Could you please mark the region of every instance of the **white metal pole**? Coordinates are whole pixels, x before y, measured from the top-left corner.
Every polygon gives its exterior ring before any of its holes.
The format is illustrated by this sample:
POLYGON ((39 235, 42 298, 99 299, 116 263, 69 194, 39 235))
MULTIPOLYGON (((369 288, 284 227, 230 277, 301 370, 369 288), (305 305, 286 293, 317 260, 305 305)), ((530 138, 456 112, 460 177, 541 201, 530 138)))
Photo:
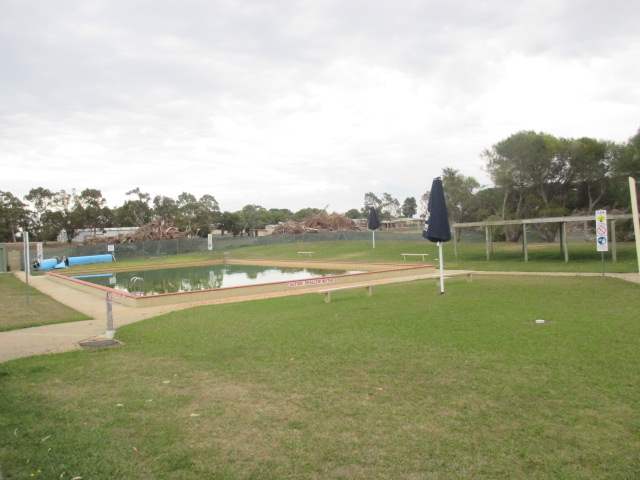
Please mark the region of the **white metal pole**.
POLYGON ((25 270, 26 297, 26 301, 28 306, 30 306, 29 285, 30 260, 29 253, 29 236, 28 231, 24 230, 23 233, 23 239, 25 270))
POLYGON ((372 230, 372 239, 373 247, 375 250, 375 230, 372 230))
POLYGON ((444 276, 443 263, 443 259, 442 242, 438 242, 439 254, 440 279, 440 295, 444 295, 445 292, 444 287, 444 276))
POLYGON ((629 179, 631 202, 633 217, 634 232, 638 265, 639 272, 640 274, 640 223, 638 209, 638 205, 636 189, 636 182, 632 177, 628 177, 629 179))

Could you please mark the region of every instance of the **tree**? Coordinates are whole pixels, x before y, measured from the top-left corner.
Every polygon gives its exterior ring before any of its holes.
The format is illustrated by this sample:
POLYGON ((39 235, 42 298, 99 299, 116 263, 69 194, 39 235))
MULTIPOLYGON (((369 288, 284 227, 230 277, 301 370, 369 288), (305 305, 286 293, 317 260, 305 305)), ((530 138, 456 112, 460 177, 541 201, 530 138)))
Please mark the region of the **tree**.
POLYGON ((108 226, 113 215, 109 208, 106 205, 106 200, 99 189, 93 189, 87 188, 74 197, 73 222, 76 229, 89 228, 95 232, 98 229, 108 226))
POLYGON ((473 220, 474 204, 474 192, 481 186, 475 178, 466 176, 462 174, 457 170, 447 167, 442 170, 442 178, 446 204, 449 216, 453 223, 465 222, 473 220))
POLYGON ((204 237, 211 232, 214 224, 219 222, 221 214, 218 203, 212 195, 206 194, 198 200, 198 208, 195 220, 194 222, 197 228, 197 234, 204 237))
POLYGON ((149 222, 151 218, 152 210, 149 204, 151 198, 148 193, 141 192, 140 187, 134 189, 126 192, 126 195, 134 195, 138 198, 125 201, 123 205, 117 209, 115 214, 116 220, 119 226, 137 226, 139 227, 149 222))
POLYGON ((381 218, 390 219, 394 218, 398 218, 401 209, 399 201, 390 194, 386 192, 382 194, 381 218))
POLYGON ((358 209, 353 208, 346 212, 345 216, 350 219, 354 220, 355 219, 361 218, 362 214, 358 209))
POLYGON ((420 200, 420 217, 422 218, 426 217, 426 215, 430 193, 430 191, 426 191, 421 195, 420 200))
POLYGON ((402 207, 402 213, 403 217, 408 218, 412 218, 417 212, 417 203, 415 197, 409 197, 404 200, 402 207))
POLYGON ((568 146, 573 177, 578 196, 576 200, 575 207, 586 205, 588 213, 593 213, 596 206, 603 198, 610 186, 610 176, 612 164, 612 154, 614 147, 612 143, 584 137, 577 140, 571 141, 568 146))
POLYGON ((178 206, 175 200, 169 197, 159 195, 154 197, 153 202, 153 214, 156 218, 160 218, 169 221, 174 222, 177 218, 179 214, 178 206))
POLYGON ((9 239, 16 244, 16 233, 23 229, 27 228, 29 217, 29 212, 26 204, 9 192, 0 191, 0 241, 5 241, 9 239))
POLYGON ((242 232, 242 221, 239 214, 226 211, 222 213, 219 226, 221 231, 221 235, 225 235, 225 232, 229 232, 236 236, 242 232))
POLYGON ((487 150, 483 153, 486 163, 486 168, 495 185, 503 190, 503 205, 501 218, 523 218, 530 215, 544 216, 557 205, 564 207, 569 191, 571 176, 571 170, 566 148, 566 140, 560 140, 550 135, 531 131, 521 131, 494 145, 491 150, 487 150), (527 199, 539 198, 541 203, 537 205, 527 203, 527 199))
POLYGON ((309 207, 300 210, 295 213, 293 219, 296 221, 303 221, 317 215, 322 214, 323 210, 317 208, 309 207))
POLYGON ((28 194, 24 197, 33 207, 29 229, 44 242, 47 238, 49 232, 48 232, 44 222, 47 215, 51 210, 50 209, 54 199, 54 194, 51 190, 41 187, 37 187, 30 190, 28 194))
POLYGON ((266 224, 265 220, 267 211, 262 207, 258 205, 250 205, 243 206, 242 213, 242 217, 244 221, 243 230, 249 234, 251 230, 255 230, 263 228, 266 224))
POLYGON ((289 221, 293 219, 294 215, 292 211, 288 209, 278 208, 269 208, 268 224, 276 224, 281 222, 285 222, 289 221))
POLYGON ((185 231, 192 231, 192 224, 196 218, 199 208, 198 201, 194 195, 186 192, 183 192, 178 196, 177 203, 179 215, 178 222, 185 231))
POLYGON ((364 217, 367 217, 369 212, 370 208, 375 208, 377 212, 380 212, 382 204, 382 200, 376 196, 373 192, 367 192, 364 196, 364 206, 362 210, 364 217))
POLYGON ((613 169, 616 176, 623 178, 626 183, 628 177, 633 177, 640 180, 640 129, 638 129, 637 133, 632 137, 625 144, 620 147, 617 155, 613 163, 613 169))

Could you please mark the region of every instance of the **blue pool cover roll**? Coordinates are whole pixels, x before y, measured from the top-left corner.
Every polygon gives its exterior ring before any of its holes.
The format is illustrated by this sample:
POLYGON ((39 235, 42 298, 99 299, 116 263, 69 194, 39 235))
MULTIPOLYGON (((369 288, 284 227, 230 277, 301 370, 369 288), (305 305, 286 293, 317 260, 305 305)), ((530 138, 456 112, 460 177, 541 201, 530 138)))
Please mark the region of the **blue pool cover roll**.
POLYGON ((59 259, 55 258, 51 258, 49 259, 45 259, 40 262, 38 270, 42 271, 49 270, 54 269, 59 262, 59 259))
POLYGON ((66 258, 65 263, 68 266, 84 265, 87 264, 98 263, 113 262, 115 257, 110 253, 108 254, 94 255, 78 257, 70 257, 66 258))

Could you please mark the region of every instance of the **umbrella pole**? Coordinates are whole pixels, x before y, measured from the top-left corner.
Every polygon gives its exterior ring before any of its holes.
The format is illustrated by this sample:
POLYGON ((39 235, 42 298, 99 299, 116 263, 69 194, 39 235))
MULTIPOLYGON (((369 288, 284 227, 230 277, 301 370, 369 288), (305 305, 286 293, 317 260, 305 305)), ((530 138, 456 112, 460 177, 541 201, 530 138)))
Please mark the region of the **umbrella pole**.
POLYGON ((372 230, 372 239, 373 247, 375 250, 375 230, 372 230))
POLYGON ((440 295, 444 295, 445 292, 444 287, 444 276, 443 263, 443 259, 442 242, 438 242, 439 253, 439 257, 440 279, 440 295))

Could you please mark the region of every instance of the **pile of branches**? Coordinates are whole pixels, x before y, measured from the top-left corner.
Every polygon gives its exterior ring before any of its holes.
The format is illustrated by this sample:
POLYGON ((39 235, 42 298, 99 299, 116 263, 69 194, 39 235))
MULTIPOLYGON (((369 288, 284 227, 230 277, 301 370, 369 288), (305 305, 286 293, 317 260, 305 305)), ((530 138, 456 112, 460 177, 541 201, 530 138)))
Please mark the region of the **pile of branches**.
POLYGON ((161 240, 188 238, 188 234, 179 231, 169 220, 159 219, 144 225, 134 232, 122 234, 116 237, 112 237, 96 236, 88 238, 83 241, 83 245, 108 243, 112 244, 161 240))
POLYGON ((302 222, 279 222, 271 235, 294 234, 319 233, 341 231, 359 231, 364 229, 359 227, 350 219, 344 215, 336 214, 320 214, 309 218, 302 222))

